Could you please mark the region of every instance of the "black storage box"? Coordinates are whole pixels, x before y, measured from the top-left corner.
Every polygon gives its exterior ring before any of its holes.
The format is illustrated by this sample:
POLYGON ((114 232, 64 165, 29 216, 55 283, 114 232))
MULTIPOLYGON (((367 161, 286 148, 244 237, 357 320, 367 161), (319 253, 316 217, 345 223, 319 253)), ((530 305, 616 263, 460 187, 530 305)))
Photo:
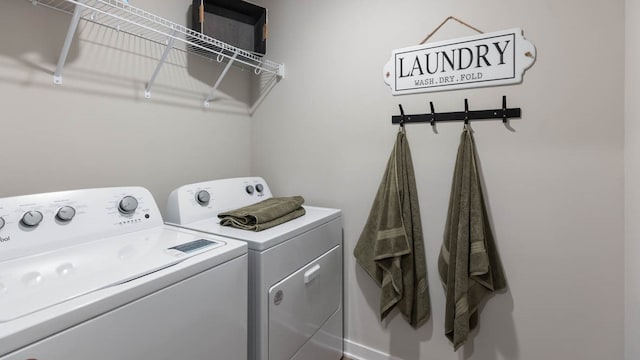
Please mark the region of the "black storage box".
POLYGON ((193 14, 192 29, 196 31, 241 49, 261 55, 266 54, 267 24, 267 9, 242 0, 193 0, 192 12, 193 14), (202 15, 200 11, 201 4, 205 7, 202 15), (201 14, 203 19, 201 24, 201 14))

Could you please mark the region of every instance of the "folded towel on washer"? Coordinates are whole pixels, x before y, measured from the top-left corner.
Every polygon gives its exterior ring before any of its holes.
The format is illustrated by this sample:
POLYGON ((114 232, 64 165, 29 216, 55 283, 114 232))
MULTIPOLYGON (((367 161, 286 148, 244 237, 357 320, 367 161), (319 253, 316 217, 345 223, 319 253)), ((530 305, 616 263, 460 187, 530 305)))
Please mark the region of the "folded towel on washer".
POLYGON ((303 196, 294 196, 292 197, 273 197, 257 203, 237 209, 218 214, 221 225, 235 227, 240 229, 258 231, 270 228, 281 224, 301 216, 305 214, 305 209, 301 206, 304 202, 303 196))
POLYGON ((505 288, 506 282, 494 241, 484 201, 475 151, 475 146, 471 130, 465 127, 458 150, 443 241, 438 262, 439 274, 446 292, 445 333, 456 351, 466 341, 471 329, 476 327, 478 319, 477 309, 480 303, 495 291, 505 288))
POLYGON ((358 264, 381 286, 380 316, 383 320, 395 306, 404 317, 416 329, 429 318, 431 309, 429 296, 425 252, 418 198, 411 156, 404 129, 401 129, 398 133, 395 145, 369 214, 367 221, 353 252, 358 264))

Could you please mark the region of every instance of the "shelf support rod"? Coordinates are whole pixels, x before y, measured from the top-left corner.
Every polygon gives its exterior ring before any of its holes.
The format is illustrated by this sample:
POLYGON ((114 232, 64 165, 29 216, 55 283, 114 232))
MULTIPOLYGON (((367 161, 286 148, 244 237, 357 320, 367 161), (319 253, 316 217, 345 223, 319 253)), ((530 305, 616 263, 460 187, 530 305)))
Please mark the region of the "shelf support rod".
POLYGON ((72 18, 68 30, 62 50, 60 54, 56 70, 54 74, 54 84, 62 84, 62 70, 66 61, 70 47, 78 25, 82 11, 84 7, 80 4, 76 4, 72 18))
POLYGON ((205 98, 204 105, 205 107, 209 107, 210 103, 210 102, 213 98, 222 80, 225 76, 229 70, 231 66, 235 60, 238 54, 236 51, 234 54, 229 60, 222 72, 213 86, 209 94, 206 99, 205 98))
POLYGON ((159 62, 156 67, 150 79, 145 88, 145 98, 151 98, 151 89, 159 72, 161 68, 165 63, 169 53, 173 47, 175 42, 175 38, 174 35, 177 30, 173 29, 170 35, 165 48, 159 62))
POLYGON ((274 75, 265 88, 261 93, 257 100, 254 103, 249 110, 249 115, 252 116, 262 102, 270 92, 273 88, 280 80, 281 78, 283 78, 278 75, 274 75))

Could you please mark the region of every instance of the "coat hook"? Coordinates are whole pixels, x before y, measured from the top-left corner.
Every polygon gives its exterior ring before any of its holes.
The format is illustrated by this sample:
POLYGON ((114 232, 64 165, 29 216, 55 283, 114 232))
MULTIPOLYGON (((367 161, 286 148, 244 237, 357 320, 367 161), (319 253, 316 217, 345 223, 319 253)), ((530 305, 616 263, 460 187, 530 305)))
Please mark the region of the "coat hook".
POLYGON ((502 100, 502 115, 503 123, 507 124, 507 114, 506 110, 507 110, 506 100, 506 96, 503 95, 502 100))
POLYGON ((401 104, 398 104, 401 115, 400 123, 399 123, 401 127, 404 127, 404 123, 405 115, 403 108, 401 104))
POLYGON ((431 126, 435 126, 436 119, 436 115, 435 114, 433 102, 430 101, 430 105, 431 117, 430 124, 431 126))
POLYGON ((464 124, 467 125, 469 124, 468 107, 468 99, 465 98, 464 100, 465 116, 464 120, 464 124))

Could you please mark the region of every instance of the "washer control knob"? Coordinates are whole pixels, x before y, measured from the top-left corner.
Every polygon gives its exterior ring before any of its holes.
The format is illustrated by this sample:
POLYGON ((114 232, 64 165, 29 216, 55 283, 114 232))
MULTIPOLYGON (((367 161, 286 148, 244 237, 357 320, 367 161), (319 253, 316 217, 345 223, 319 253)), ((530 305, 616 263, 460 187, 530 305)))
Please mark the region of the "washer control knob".
POLYGON ((204 206, 208 205, 208 204, 210 200, 210 194, 208 191, 204 190, 201 190, 197 192, 196 196, 196 200, 199 205, 204 206))
POLYGON ((138 206, 138 202, 136 198, 132 196, 125 196, 125 197, 121 199, 118 206, 118 210, 123 214, 133 214, 137 208, 138 206))
POLYGON ((21 223, 25 226, 30 227, 34 227, 38 226, 43 219, 43 215, 41 212, 37 211, 27 211, 23 216, 21 220, 21 223))
POLYGON ((254 187, 251 185, 247 185, 245 189, 247 193, 251 195, 252 194, 254 193, 254 187))
POLYGON ((74 208, 70 206, 63 206, 57 211, 56 215, 56 219, 62 222, 68 222, 72 220, 76 214, 76 212, 74 208))
POLYGON ((254 187, 256 188, 257 192, 262 193, 264 189, 264 186, 262 184, 258 184, 254 187))
POLYGON ((1 217, 0 218, 0 229, 2 229, 3 228, 5 224, 5 220, 1 217))

